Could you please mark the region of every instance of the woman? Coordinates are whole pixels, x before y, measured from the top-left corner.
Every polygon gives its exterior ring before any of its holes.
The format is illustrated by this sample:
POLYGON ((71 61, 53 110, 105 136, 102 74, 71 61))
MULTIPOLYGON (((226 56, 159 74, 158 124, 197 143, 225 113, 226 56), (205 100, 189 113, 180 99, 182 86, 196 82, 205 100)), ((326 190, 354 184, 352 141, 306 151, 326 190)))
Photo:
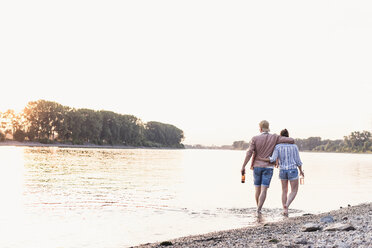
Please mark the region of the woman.
MULTIPOLYGON (((277 144, 271 157, 268 159, 257 158, 265 161, 269 161, 272 163, 276 162, 279 163, 280 172, 279 173, 279 177, 281 181, 282 189, 282 197, 283 213, 286 217, 288 214, 288 209, 290 205, 295 198, 297 194, 298 190, 298 181, 299 177, 297 168, 298 168, 302 177, 304 177, 304 173, 302 170, 302 163, 300 159, 299 154, 298 147, 294 144, 277 144), (291 186, 291 191, 288 196, 288 180, 291 186)), ((289 137, 288 129, 283 129, 280 134, 282 136, 289 137)))

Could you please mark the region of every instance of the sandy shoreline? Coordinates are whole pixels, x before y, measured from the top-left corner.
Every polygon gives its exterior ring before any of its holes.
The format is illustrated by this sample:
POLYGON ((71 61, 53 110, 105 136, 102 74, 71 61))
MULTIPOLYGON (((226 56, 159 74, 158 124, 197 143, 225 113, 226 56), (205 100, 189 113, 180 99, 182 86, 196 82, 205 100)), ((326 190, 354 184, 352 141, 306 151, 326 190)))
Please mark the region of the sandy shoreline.
POLYGON ((297 217, 290 217, 282 221, 278 222, 262 224, 258 226, 216 232, 193 236, 184 237, 172 240, 136 246, 141 248, 150 247, 312 247, 339 247, 343 248, 352 247, 372 247, 372 202, 360 205, 347 207, 329 212, 315 215, 308 215, 297 217))

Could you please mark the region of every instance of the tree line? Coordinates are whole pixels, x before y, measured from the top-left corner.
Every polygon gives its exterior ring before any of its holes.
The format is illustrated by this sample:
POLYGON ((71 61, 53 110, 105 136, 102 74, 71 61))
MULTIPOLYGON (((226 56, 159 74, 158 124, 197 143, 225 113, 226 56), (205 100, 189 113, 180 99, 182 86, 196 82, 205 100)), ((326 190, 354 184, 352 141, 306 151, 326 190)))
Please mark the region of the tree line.
MULTIPOLYGON (((308 151, 331 152, 338 152, 355 153, 359 153, 372 152, 372 133, 368 131, 354 131, 349 135, 344 137, 344 139, 335 140, 331 140, 327 139, 323 141, 321 137, 311 137, 304 139, 295 139, 295 142, 298 147, 300 151, 308 151)), ((233 149, 240 150, 245 150, 249 148, 249 143, 242 141, 234 141, 232 145, 233 149)))
POLYGON ((43 143, 53 143, 58 142, 76 144, 82 144, 91 143, 99 145, 124 145, 133 146, 162 147, 183 148, 182 140, 184 139, 184 135, 183 131, 172 125, 154 121, 144 123, 138 118, 132 115, 125 115, 103 110, 99 111, 88 109, 77 109, 68 107, 55 102, 43 100, 29 102, 22 112, 17 114, 12 110, 8 110, 4 113, 0 113, 0 141, 4 141, 7 137, 22 142, 26 140, 31 141, 37 141, 43 143))

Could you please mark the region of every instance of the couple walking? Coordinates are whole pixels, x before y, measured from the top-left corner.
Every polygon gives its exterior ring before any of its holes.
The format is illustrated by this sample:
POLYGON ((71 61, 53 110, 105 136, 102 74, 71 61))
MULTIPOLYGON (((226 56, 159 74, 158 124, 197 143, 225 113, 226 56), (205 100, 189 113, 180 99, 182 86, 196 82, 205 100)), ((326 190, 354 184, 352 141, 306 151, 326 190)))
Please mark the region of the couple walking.
POLYGON ((294 142, 294 138, 289 138, 289 134, 286 129, 282 130, 280 136, 275 134, 269 134, 269 122, 263 119, 259 124, 261 134, 253 137, 250 143, 241 171, 243 176, 245 173, 245 168, 253 154, 253 160, 251 164, 251 168, 253 171, 255 190, 255 198, 257 205, 257 212, 260 213, 266 198, 267 190, 269 188, 273 172, 274 166, 278 164, 280 169, 279 176, 281 180, 282 190, 282 196, 283 214, 288 216, 288 208, 296 196, 298 189, 298 173, 297 166, 300 171, 301 176, 305 176, 302 170, 302 163, 300 159, 298 149, 294 142), (288 180, 292 189, 288 196, 288 180))

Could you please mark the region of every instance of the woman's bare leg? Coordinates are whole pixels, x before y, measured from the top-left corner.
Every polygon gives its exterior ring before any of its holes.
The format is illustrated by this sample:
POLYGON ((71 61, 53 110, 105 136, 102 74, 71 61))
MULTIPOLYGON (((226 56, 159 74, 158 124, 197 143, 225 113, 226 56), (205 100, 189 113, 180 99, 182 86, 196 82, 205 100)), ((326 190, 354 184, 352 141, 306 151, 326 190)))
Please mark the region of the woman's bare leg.
POLYGON ((282 190, 282 199, 283 213, 284 215, 288 214, 288 206, 286 205, 287 203, 288 186, 288 180, 281 180, 282 190))
POLYGON ((295 198, 297 194, 298 190, 298 179, 294 180, 291 180, 290 182, 291 188, 291 192, 288 196, 288 198, 286 204, 287 208, 289 207, 292 202, 295 198))

